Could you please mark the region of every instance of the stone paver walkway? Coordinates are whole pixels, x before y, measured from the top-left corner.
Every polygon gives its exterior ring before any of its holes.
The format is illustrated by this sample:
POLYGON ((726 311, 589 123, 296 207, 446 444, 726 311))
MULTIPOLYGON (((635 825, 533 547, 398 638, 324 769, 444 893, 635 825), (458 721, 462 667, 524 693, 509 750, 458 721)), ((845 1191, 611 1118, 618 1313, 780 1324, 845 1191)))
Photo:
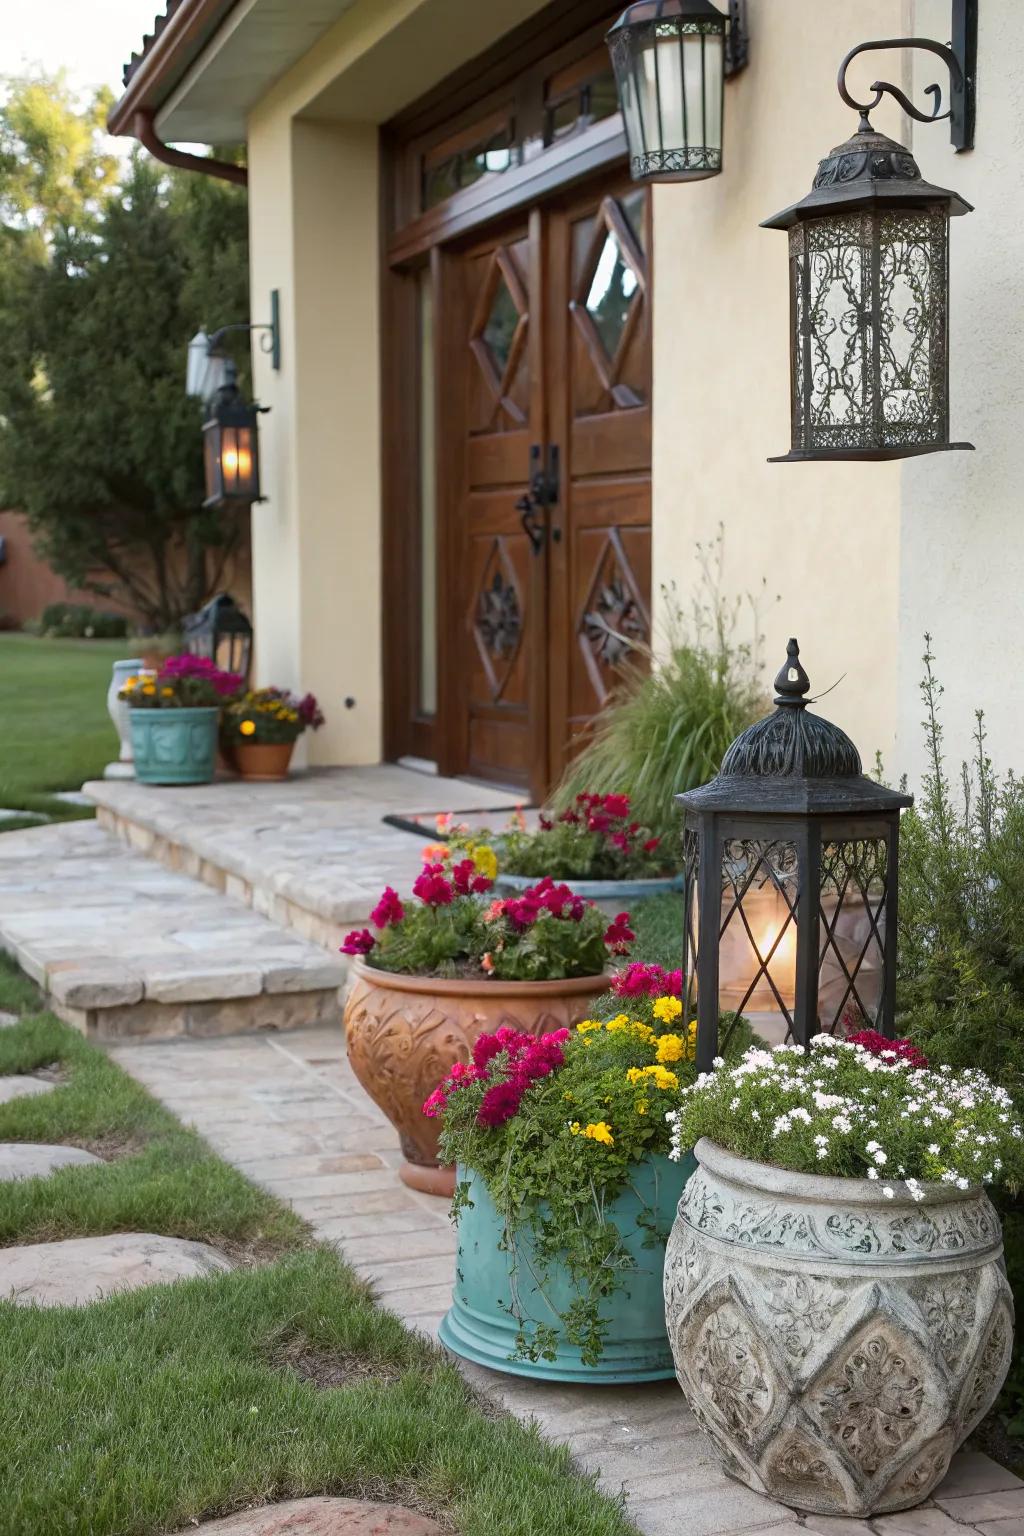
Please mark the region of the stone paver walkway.
POLYGON ((332 1021, 338 1017, 338 988, 346 974, 341 958, 282 928, 240 903, 185 875, 172 873, 124 846, 116 836, 89 820, 5 834, 0 839, 0 944, 44 990, 53 1009, 85 1033, 103 1040, 121 1036, 225 1033, 254 1028, 288 1028, 332 1021))
MULTIPOLYGON (((449 1303, 455 1242, 444 1202, 405 1189, 396 1176, 401 1157, 396 1135, 348 1070, 341 1031, 320 1029, 274 1036, 115 1047, 111 1055, 245 1173, 292 1204, 323 1240, 332 1241, 374 1287, 382 1303, 432 1337, 449 1303)), ((800 1516, 726 1478, 674 1382, 625 1389, 544 1385, 466 1365, 468 1379, 512 1413, 536 1418, 549 1437, 566 1443, 581 1466, 599 1473, 601 1486, 612 1495, 623 1491, 630 1516, 644 1536, 725 1536, 771 1530, 774 1536, 813 1532, 821 1536, 964 1536, 965 1527, 989 1536, 1024 1536, 1024 1483, 981 1454, 961 1454, 935 1499, 913 1511, 865 1522, 800 1516)))
POLYGON ((98 819, 130 845, 167 867, 201 879, 335 952, 349 926, 366 920, 385 883, 407 892, 417 869, 422 845, 415 835, 383 823, 383 815, 417 813, 432 832, 432 812, 496 808, 493 824, 500 827, 521 798, 493 787, 434 776, 391 764, 371 767, 316 770, 295 774, 282 784, 260 784, 229 780, 185 788, 161 788, 133 782, 97 781, 83 787, 98 807, 98 819))

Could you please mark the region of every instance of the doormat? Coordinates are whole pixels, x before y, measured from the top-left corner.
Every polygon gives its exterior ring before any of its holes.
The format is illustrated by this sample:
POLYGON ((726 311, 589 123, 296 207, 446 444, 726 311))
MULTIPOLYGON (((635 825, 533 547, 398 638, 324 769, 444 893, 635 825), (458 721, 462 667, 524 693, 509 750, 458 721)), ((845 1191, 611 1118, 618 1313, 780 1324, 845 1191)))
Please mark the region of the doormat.
POLYGON ((539 824, 539 806, 525 805, 516 808, 507 806, 467 810, 408 812, 388 813, 381 818, 385 824, 436 842, 447 841, 447 833, 438 829, 438 818, 450 815, 456 824, 477 832, 484 831, 497 832, 503 830, 517 809, 522 814, 528 830, 535 830, 539 824))

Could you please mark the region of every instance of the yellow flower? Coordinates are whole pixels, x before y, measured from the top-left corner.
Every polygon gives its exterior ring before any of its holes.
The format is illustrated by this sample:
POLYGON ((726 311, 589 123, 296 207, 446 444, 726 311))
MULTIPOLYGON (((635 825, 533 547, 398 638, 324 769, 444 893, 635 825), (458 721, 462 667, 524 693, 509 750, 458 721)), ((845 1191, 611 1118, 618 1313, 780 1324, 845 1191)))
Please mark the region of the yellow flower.
POLYGON ((493 849, 486 845, 481 844, 473 847, 471 856, 477 872, 486 878, 492 880, 497 876, 498 862, 493 849))
POLYGON ((582 1132, 585 1137, 609 1146, 614 1145, 614 1139, 610 1127, 606 1121, 588 1124, 582 1132))
POLYGON ((614 1033, 626 1030, 630 1025, 630 1021, 628 1017, 625 1013, 621 1013, 607 1023, 605 1027, 609 1033, 614 1033))
POLYGON ((627 1072, 627 1080, 632 1084, 649 1081, 657 1088, 663 1090, 678 1088, 678 1079, 675 1073, 660 1065, 653 1065, 642 1068, 630 1068, 627 1072))
POLYGON ((677 1062, 685 1057, 686 1049, 683 1039, 678 1034, 666 1034, 659 1039, 657 1044, 656 1057, 657 1062, 665 1064, 677 1062))
POLYGON ((161 688, 161 695, 166 698, 173 697, 174 693, 174 689, 168 685, 161 688))
POLYGON ((147 695, 154 695, 156 692, 155 684, 148 682, 144 684, 143 683, 142 692, 147 695))
POLYGON ((635 1108, 637 1115, 646 1115, 648 1108, 648 1102, 641 1100, 636 1103, 635 1108))
POLYGON ((256 730, 255 722, 247 719, 240 722, 239 727, 240 733, 246 736, 252 736, 256 730))
POLYGON ((581 1127, 579 1121, 571 1121, 568 1128, 573 1136, 581 1134, 581 1127))
POLYGON ((137 674, 125 679, 124 688, 127 689, 135 688, 138 684, 140 680, 137 674))
POLYGON ((654 1004, 652 1010, 654 1017, 663 1023, 670 1024, 682 1014, 682 1003, 678 998, 671 996, 664 996, 657 999, 654 1004))
POLYGON ((574 1102, 574 1095, 568 1091, 563 1094, 563 1100, 567 1102, 574 1102))
POLYGON ((590 1019, 579 1022, 577 1026, 577 1033, 586 1034, 603 1028, 602 1022, 597 1020, 590 1019))

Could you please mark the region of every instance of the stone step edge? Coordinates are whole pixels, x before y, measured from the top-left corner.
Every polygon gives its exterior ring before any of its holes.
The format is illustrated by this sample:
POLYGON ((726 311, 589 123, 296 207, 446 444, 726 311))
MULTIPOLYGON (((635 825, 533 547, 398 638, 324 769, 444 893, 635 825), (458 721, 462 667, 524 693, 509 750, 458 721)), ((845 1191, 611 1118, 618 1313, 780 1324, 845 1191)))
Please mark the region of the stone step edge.
POLYGON ((102 802, 103 784, 88 784, 84 787, 97 807, 96 822, 129 847, 169 869, 200 880, 283 927, 292 930, 336 956, 345 936, 352 927, 366 925, 375 899, 370 893, 343 898, 332 898, 296 891, 293 877, 284 877, 288 890, 275 888, 272 874, 264 884, 221 850, 202 852, 202 836, 195 838, 198 846, 183 841, 177 832, 159 826, 160 818, 129 817, 102 802))
POLYGON ((174 1003, 143 1000, 135 1004, 88 1008, 74 1007, 46 998, 47 1005, 59 1018, 95 1043, 162 1041, 184 1038, 203 1039, 259 1033, 291 1031, 328 1026, 341 1030, 341 1005, 337 986, 326 989, 271 994, 264 992, 253 996, 174 1003))

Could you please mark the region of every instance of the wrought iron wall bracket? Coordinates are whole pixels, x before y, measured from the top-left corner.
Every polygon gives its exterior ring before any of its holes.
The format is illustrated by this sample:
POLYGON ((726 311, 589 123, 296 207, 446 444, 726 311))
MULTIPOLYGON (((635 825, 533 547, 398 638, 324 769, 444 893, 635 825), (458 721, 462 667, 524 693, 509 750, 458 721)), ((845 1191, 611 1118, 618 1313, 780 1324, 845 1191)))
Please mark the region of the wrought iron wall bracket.
POLYGON ((749 61, 749 37, 746 18, 746 0, 729 0, 728 10, 729 24, 725 42, 724 72, 726 79, 730 78, 745 68, 749 61))
POLYGON ((242 331, 266 333, 260 336, 260 347, 263 352, 270 355, 272 368, 278 372, 281 364, 279 309, 279 290, 273 289, 270 296, 271 308, 271 319, 266 323, 239 322, 220 327, 211 334, 208 341, 208 354, 213 357, 218 351, 223 338, 228 334, 242 331))
POLYGON ((884 39, 862 43, 850 50, 840 65, 837 83, 839 94, 848 105, 865 116, 877 107, 886 94, 891 95, 914 121, 925 123, 949 120, 951 142, 957 151, 974 148, 978 0, 952 0, 952 37, 950 47, 927 38, 906 38, 884 39), (852 60, 864 52, 913 48, 933 53, 947 65, 950 77, 949 106, 942 112, 942 89, 938 83, 928 84, 924 94, 932 96, 932 111, 928 113, 917 108, 900 88, 888 81, 875 80, 870 88, 874 93, 872 101, 860 102, 852 96, 846 85, 847 71, 852 60))

